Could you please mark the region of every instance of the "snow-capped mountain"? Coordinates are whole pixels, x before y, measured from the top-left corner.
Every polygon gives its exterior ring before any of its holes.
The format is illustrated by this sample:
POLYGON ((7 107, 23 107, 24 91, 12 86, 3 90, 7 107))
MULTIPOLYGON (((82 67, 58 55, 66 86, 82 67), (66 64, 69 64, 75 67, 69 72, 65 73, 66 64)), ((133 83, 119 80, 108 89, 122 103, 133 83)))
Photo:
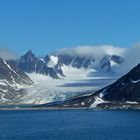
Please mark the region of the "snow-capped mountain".
POLYGON ((89 69, 87 68, 93 69, 91 68, 96 69, 106 72, 111 72, 112 68, 114 65, 118 65, 122 64, 124 60, 121 56, 115 55, 110 55, 106 54, 100 57, 101 58, 95 58, 93 55, 92 57, 87 55, 87 56, 72 55, 64 54, 57 54, 59 55, 51 56, 49 57, 57 57, 58 61, 57 61, 59 66, 63 66, 64 65, 79 69, 82 68, 89 69))
POLYGON ((58 75, 64 76, 64 74, 62 70, 61 65, 59 62, 59 58, 57 56, 51 55, 46 55, 44 59, 44 61, 48 67, 49 67, 53 68, 58 75))
POLYGON ((58 64, 61 65, 71 66, 74 68, 81 69, 79 68, 90 69, 95 69, 99 71, 106 72, 114 72, 114 71, 118 65, 118 68, 125 60, 123 56, 124 50, 120 48, 114 48, 110 46, 90 47, 86 46, 88 47, 81 47, 65 49, 61 49, 54 53, 52 54, 56 57, 58 57, 58 64))
POLYGON ((49 65, 45 62, 47 61, 45 58, 45 61, 41 59, 40 59, 34 55, 30 49, 25 55, 21 56, 21 58, 19 62, 19 68, 23 71, 29 73, 35 73, 39 74, 48 75, 53 78, 56 79, 58 78, 57 72, 54 67, 48 66, 49 65))
POLYGON ((17 67, 17 63, 16 62, 11 60, 7 61, 0 58, 0 101, 1 105, 3 103, 14 103, 18 102, 20 98, 24 96, 25 92, 23 90, 24 88, 33 84, 33 81, 23 72, 17 67))
POLYGON ((97 57, 90 55, 81 55, 73 53, 74 54, 70 53, 69 54, 65 53, 61 54, 57 52, 52 54, 47 55, 43 58, 38 58, 31 52, 33 51, 29 51, 23 56, 21 58, 19 65, 22 71, 28 72, 28 76, 34 81, 35 85, 35 86, 26 89, 27 94, 26 95, 23 99, 24 104, 25 103, 31 103, 40 104, 53 101, 64 100, 70 97, 72 97, 76 95, 88 93, 90 91, 94 92, 113 82, 120 76, 115 73, 116 67, 119 68, 119 66, 123 63, 124 59, 120 56, 114 53, 115 54, 107 54, 109 53, 104 54, 99 57, 97 57), (48 73, 44 73, 44 65, 46 70, 50 68, 56 73, 54 74, 58 76, 54 76, 48 73), (40 70, 38 70, 38 62, 39 60, 43 66, 40 66, 39 67, 40 70))
POLYGON ((112 54, 105 53, 99 57, 95 57, 97 56, 86 54, 88 55, 82 55, 70 52, 68 49, 69 53, 55 53, 47 55, 43 58, 41 58, 41 59, 35 56, 35 53, 34 55, 30 49, 25 55, 21 56, 19 63, 19 68, 23 71, 29 73, 34 73, 46 75, 52 77, 53 79, 57 79, 60 78, 59 76, 65 77, 65 73, 62 71, 62 67, 65 66, 69 66, 78 69, 94 69, 103 72, 111 72, 115 69, 112 68, 117 65, 117 66, 122 64, 124 60, 123 57, 120 56, 115 54, 116 53, 112 54))
POLYGON ((113 66, 115 65, 119 65, 123 63, 124 60, 123 59, 121 56, 113 55, 107 55, 103 57, 100 62, 101 69, 106 72, 110 72, 111 71, 113 66))

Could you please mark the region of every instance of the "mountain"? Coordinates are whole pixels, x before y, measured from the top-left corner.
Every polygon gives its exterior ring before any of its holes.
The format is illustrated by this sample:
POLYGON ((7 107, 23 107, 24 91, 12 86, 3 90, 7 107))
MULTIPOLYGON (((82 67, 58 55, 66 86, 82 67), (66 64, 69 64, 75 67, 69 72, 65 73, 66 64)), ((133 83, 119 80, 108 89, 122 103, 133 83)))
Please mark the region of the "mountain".
POLYGON ((56 72, 58 74, 62 76, 64 76, 64 74, 62 70, 61 65, 59 62, 59 58, 57 56, 51 55, 46 55, 44 58, 44 62, 45 62, 47 66, 53 68, 56 72))
POLYGON ((18 102, 20 98, 26 94, 23 89, 28 86, 32 85, 33 83, 33 82, 24 72, 19 69, 16 62, 11 60, 9 60, 7 61, 0 58, 0 103, 13 103, 18 102))
POLYGON ((118 79, 117 81, 110 85, 102 89, 97 91, 94 93, 89 93, 89 95, 84 95, 76 97, 71 98, 64 101, 57 102, 41 105, 44 106, 49 107, 68 108, 84 108, 82 107, 90 108, 88 107, 95 108, 140 108, 140 64, 139 64, 136 66, 130 71, 125 75, 118 79))
POLYGON ((120 56, 114 55, 107 55, 103 57, 100 62, 101 69, 104 71, 109 72, 111 71, 113 66, 115 65, 119 65, 123 63, 124 59, 120 56))
MULTIPOLYGON (((48 75, 53 78, 55 79, 59 78, 58 77, 57 71, 58 67, 55 68, 50 66, 50 68, 44 60, 40 59, 34 55, 30 49, 25 55, 21 56, 19 63, 19 68, 23 71, 29 73, 35 73, 39 74, 48 75)), ((46 58, 45 60, 47 61, 46 58)))

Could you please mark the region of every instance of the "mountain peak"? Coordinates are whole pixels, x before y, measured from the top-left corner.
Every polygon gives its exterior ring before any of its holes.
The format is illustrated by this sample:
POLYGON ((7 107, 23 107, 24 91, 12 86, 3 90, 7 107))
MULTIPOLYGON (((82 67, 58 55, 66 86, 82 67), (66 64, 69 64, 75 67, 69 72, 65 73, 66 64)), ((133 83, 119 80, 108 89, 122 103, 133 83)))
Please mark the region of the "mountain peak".
POLYGON ((32 49, 28 50, 26 54, 33 54, 32 50, 30 50, 32 49))
POLYGON ((31 48, 27 53, 26 52, 24 56, 27 58, 31 58, 35 57, 35 55, 32 51, 31 48))
POLYGON ((30 50, 27 52, 32 53, 32 49, 28 49, 30 50))

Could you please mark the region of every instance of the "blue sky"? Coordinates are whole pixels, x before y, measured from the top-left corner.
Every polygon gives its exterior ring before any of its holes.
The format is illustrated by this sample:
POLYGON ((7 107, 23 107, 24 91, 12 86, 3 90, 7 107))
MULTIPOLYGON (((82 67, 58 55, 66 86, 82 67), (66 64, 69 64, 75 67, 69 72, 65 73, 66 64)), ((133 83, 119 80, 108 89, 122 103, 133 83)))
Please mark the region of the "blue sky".
POLYGON ((40 55, 46 54, 54 51, 59 48, 63 48, 79 46, 84 45, 102 45, 102 44, 119 46, 124 47, 129 47, 136 43, 140 42, 140 1, 138 0, 0 0, 0 47, 6 47, 21 54, 25 52, 29 49, 31 49, 36 53, 40 55))

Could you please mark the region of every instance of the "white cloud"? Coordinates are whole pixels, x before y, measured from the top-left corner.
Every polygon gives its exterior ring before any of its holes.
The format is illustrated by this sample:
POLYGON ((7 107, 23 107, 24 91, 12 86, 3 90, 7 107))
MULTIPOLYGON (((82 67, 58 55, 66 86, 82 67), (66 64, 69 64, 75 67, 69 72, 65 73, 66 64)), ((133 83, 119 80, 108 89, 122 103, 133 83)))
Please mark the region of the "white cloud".
POLYGON ((140 63, 140 44, 136 44, 138 45, 134 45, 133 47, 126 49, 126 50, 123 56, 125 59, 124 64, 122 66, 121 70, 124 71, 129 71, 130 70, 138 64, 140 63))
POLYGON ((80 46, 73 48, 67 48, 59 49, 57 52, 57 54, 67 54, 72 55, 85 56, 97 58, 97 59, 103 56, 104 55, 108 54, 109 55, 122 55, 125 51, 125 49, 124 48, 116 47, 109 45, 102 45, 98 46, 80 46))

